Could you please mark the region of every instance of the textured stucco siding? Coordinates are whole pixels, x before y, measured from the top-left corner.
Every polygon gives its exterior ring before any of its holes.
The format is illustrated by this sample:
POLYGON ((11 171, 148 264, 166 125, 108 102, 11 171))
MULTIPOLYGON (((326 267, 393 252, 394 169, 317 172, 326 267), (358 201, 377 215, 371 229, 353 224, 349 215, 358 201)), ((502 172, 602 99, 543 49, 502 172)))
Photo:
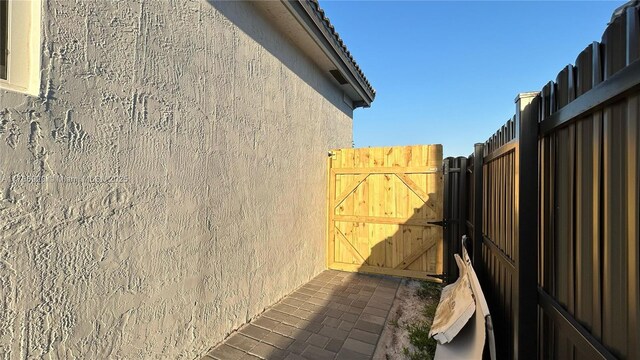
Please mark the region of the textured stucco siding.
POLYGON ((325 268, 326 161, 327 149, 352 145, 351 109, 342 101, 342 94, 309 59, 283 38, 249 3, 212 4, 205 1, 43 1, 42 91, 39 99, 0 90, 0 359, 194 358, 268 306, 325 268))

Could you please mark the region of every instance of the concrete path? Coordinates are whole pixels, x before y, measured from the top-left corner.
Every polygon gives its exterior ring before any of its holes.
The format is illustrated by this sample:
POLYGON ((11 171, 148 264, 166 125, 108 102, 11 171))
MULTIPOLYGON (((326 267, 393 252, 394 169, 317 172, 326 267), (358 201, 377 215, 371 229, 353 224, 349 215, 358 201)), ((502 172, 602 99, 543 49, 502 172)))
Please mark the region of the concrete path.
POLYGON ((204 359, 228 360, 233 359, 310 359, 314 360, 345 359, 351 360, 371 359, 386 321, 398 287, 400 279, 327 270, 322 273, 269 309, 250 323, 244 326, 209 353, 204 359))

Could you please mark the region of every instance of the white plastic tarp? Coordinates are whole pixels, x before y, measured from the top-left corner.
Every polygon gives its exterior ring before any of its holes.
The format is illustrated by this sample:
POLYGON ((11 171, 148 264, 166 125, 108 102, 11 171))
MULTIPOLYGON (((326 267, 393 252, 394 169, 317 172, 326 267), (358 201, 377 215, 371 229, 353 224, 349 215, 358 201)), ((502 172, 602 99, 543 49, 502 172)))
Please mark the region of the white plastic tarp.
POLYGON ((488 306, 464 244, 467 237, 463 237, 463 248, 462 260, 456 253, 455 258, 459 268, 460 277, 455 283, 447 286, 443 290, 431 331, 438 343, 434 360, 463 360, 482 359, 487 332, 491 359, 495 360, 495 343, 492 324, 488 306), (466 287, 466 289, 456 289, 459 287, 466 287), (472 294, 470 302, 468 293, 472 294), (436 318, 438 322, 436 327, 436 318))

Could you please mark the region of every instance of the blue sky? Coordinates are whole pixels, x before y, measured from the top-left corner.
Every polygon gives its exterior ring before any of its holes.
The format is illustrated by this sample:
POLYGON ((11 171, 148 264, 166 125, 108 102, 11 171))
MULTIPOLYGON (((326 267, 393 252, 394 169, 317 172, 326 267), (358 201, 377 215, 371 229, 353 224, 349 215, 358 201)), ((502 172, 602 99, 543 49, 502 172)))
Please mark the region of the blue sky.
POLYGON ((514 99, 519 92, 539 91, 545 83, 555 78, 562 67, 574 62, 578 54, 593 41, 599 41, 614 9, 625 1, 543 2, 501 1, 497 2, 373 1, 320 1, 320 4, 377 92, 372 108, 356 110, 354 114, 354 143, 358 147, 442 143, 445 156, 469 155, 475 142, 483 142, 515 113, 514 99))

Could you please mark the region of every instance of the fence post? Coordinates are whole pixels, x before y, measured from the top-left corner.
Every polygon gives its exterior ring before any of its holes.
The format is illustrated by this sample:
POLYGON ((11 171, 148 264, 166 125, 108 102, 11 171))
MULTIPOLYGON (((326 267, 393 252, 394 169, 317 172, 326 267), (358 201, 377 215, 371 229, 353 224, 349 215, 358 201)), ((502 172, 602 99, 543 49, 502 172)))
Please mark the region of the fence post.
POLYGON ((537 355, 537 304, 538 228, 537 224, 538 208, 538 100, 537 93, 521 93, 516 99, 516 123, 518 127, 517 133, 519 140, 517 156, 516 196, 518 209, 518 234, 516 256, 516 269, 517 273, 516 288, 517 299, 514 303, 515 307, 514 329, 515 333, 514 353, 517 359, 534 359, 537 355))
MULTIPOLYGON (((451 165, 452 158, 448 157, 443 160, 444 193, 443 214, 445 220, 451 217, 452 200, 451 187, 451 175, 449 170, 451 165)), ((443 229, 443 280, 447 283, 449 282, 451 274, 450 268, 451 264, 450 258, 451 246, 451 238, 449 229, 445 226, 443 229)))
POLYGON ((473 241, 472 247, 473 251, 472 256, 473 265, 479 277, 482 281, 482 276, 481 272, 483 235, 482 230, 483 212, 483 180, 484 148, 484 144, 480 143, 476 143, 474 146, 473 180, 474 188, 473 192, 474 196, 472 202, 474 209, 474 218, 470 220, 473 222, 473 234, 471 234, 473 241))
POLYGON ((468 195, 469 186, 468 188, 469 177, 467 172, 468 164, 468 159, 465 157, 458 157, 459 167, 459 180, 458 187, 459 185, 458 212, 457 216, 458 238, 454 240, 457 241, 459 245, 459 253, 462 254, 461 243, 462 236, 467 234, 467 225, 466 223, 468 207, 468 201, 469 193, 468 195))

